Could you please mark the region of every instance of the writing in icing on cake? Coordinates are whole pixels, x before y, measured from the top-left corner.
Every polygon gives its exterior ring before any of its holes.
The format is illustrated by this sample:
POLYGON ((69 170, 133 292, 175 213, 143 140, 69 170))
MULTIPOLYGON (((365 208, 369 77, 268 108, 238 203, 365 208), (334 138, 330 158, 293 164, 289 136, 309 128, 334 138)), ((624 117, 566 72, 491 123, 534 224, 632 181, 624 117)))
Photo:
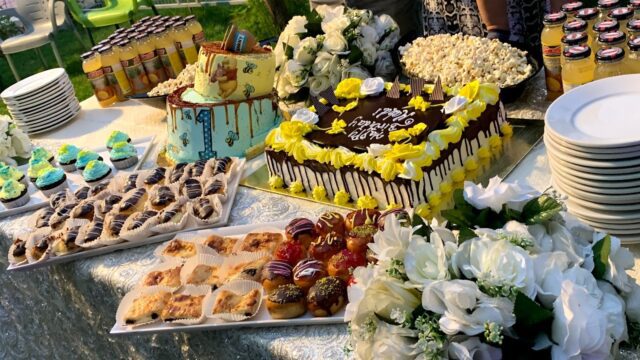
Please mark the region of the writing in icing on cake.
POLYGON ((410 112, 406 109, 390 108, 378 108, 372 115, 375 119, 385 121, 390 120, 391 122, 383 123, 366 119, 362 116, 357 116, 347 127, 353 129, 346 135, 352 140, 380 140, 386 137, 386 133, 402 128, 411 126, 415 121, 413 117, 415 112, 410 112))

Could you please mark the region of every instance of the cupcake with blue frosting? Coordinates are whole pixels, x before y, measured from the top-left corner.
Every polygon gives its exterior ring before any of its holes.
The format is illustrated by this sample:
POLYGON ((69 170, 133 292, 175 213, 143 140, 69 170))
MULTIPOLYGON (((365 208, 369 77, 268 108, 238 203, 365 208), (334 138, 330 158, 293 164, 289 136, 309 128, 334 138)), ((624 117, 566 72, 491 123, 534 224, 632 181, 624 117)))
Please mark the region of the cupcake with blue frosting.
POLYGON ((138 156, 136 148, 131 144, 127 142, 119 142, 114 144, 109 153, 110 159, 112 164, 118 169, 126 169, 131 167, 135 165, 138 161, 138 156))
POLYGON ((131 141, 129 135, 121 131, 113 131, 110 135, 107 140, 107 144, 106 145, 109 150, 113 149, 114 145, 117 143, 123 142, 130 143, 131 141))
POLYGON ((9 179, 3 183, 2 187, 0 190, 0 202, 7 208, 15 208, 20 207, 25 205, 29 202, 30 198, 28 191, 28 187, 22 183, 13 179, 9 179))
POLYGON ((68 188, 67 179, 65 172, 61 169, 52 167, 47 169, 40 173, 35 183, 36 187, 41 191, 48 197, 53 194, 68 188))
POLYGON ((31 155, 31 159, 37 158, 38 159, 44 159, 46 160, 53 165, 54 163, 54 156, 48 151, 42 147, 34 147, 32 150, 31 155))
POLYGON ((57 156, 57 161, 60 166, 67 172, 72 172, 76 170, 77 157, 81 149, 71 144, 64 144, 58 149, 57 156))
POLYGON ((32 157, 29 161, 28 166, 27 175, 34 184, 40 174, 41 173, 46 170, 53 167, 47 159, 43 158, 36 158, 32 157))
POLYGON ((79 170, 84 170, 87 165, 90 161, 97 160, 98 160, 102 161, 103 159, 99 154, 93 151, 89 150, 82 150, 77 154, 76 161, 76 168, 79 170))
POLYGON ((28 186, 28 182, 24 173, 17 169, 13 167, 6 165, 0 165, 0 186, 2 186, 5 182, 9 180, 13 180, 18 181, 22 183, 26 186, 28 186))
POLYGON ((83 177, 86 182, 90 185, 96 184, 108 178, 112 174, 112 170, 107 164, 100 160, 91 160, 86 166, 83 171, 83 177))

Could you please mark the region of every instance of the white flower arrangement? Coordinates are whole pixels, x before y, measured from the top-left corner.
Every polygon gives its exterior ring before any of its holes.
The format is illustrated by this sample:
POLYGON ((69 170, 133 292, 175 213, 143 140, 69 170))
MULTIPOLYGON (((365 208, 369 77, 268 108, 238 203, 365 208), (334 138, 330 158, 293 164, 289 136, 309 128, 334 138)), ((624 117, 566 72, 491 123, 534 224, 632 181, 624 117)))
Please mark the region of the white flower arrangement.
POLYGON ((30 156, 32 145, 28 136, 19 128, 14 124, 10 116, 4 115, 0 115, 0 162, 13 166, 17 165, 15 160, 13 158, 17 157, 26 158, 30 156))
POLYGON ((640 285, 625 273, 635 264, 632 256, 616 237, 596 232, 565 212, 559 202, 526 186, 503 182, 495 177, 487 188, 470 183, 454 193, 455 208, 443 212, 444 226, 434 221, 429 225, 415 214, 411 226, 393 216, 386 217, 384 230, 376 234, 369 248, 378 262, 354 269, 345 317, 350 323, 350 339, 346 349, 359 359, 383 358, 404 359, 489 359, 512 358, 524 353, 540 358, 567 359, 611 359, 621 342, 629 341, 637 347, 640 337, 640 285))
POLYGON ((308 17, 296 16, 291 19, 281 34, 274 50, 277 73, 274 86, 280 98, 285 100, 300 101, 306 100, 309 94, 316 95, 331 86, 335 86, 343 79, 353 77, 365 79, 375 75, 391 80, 396 72, 390 52, 394 48, 400 37, 399 27, 389 15, 374 16, 369 10, 350 9, 343 6, 332 7, 325 5, 320 5, 308 17))

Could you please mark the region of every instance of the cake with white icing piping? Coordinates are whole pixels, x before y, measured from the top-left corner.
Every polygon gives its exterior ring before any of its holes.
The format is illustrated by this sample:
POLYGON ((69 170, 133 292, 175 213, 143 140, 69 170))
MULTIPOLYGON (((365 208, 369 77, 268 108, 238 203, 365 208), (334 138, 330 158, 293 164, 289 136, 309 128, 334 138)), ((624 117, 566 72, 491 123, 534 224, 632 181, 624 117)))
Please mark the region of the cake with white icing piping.
POLYGON ((333 92, 314 100, 315 106, 296 111, 291 121, 285 121, 267 135, 265 152, 272 187, 283 187, 292 192, 304 191, 318 200, 331 200, 340 205, 352 204, 361 207, 414 207, 426 203, 443 188, 450 191, 452 181, 460 181, 460 170, 477 167, 478 159, 490 157, 493 148, 501 144, 501 134, 510 135, 512 130, 506 119, 506 113, 499 99, 499 88, 493 84, 482 84, 476 81, 457 89, 443 89, 441 85, 424 85, 414 86, 386 83, 380 78, 365 79, 344 79, 333 92))
POLYGON ((280 120, 276 103, 272 93, 275 65, 274 55, 269 48, 256 46, 250 48, 236 49, 226 47, 225 42, 210 42, 201 47, 196 65, 195 83, 191 86, 181 88, 167 97, 167 140, 166 155, 175 162, 191 162, 217 157, 244 157, 248 149, 259 147, 267 134, 280 120))

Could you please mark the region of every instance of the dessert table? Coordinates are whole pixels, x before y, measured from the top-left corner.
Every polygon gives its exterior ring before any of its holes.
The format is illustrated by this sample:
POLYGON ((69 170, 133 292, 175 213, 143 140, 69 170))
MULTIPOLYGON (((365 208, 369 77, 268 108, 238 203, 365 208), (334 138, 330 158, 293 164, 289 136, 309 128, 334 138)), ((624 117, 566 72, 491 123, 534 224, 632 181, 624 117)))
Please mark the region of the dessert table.
MULTIPOLYGON (((153 252, 157 245, 151 245, 37 270, 7 273, 8 259, 4 256, 0 257, 0 325, 3 333, 0 339, 0 358, 58 358, 63 359, 86 358, 96 354, 108 354, 108 358, 197 358, 205 356, 220 359, 248 358, 265 359, 271 358, 292 359, 338 359, 344 357, 343 347, 347 338, 347 325, 337 325, 267 328, 247 328, 235 330, 165 334, 160 335, 112 336, 108 334, 115 320, 116 309, 122 297, 156 261, 153 252)), ((82 110, 78 117, 63 127, 32 138, 36 144, 53 149, 65 142, 81 146, 94 146, 103 142, 112 130, 126 131, 133 138, 156 135, 155 145, 141 168, 151 168, 165 138, 165 112, 159 108, 132 101, 121 103, 106 109, 100 109, 94 97, 82 102, 82 110)), ((240 187, 231 215, 229 225, 236 225, 284 220, 300 216, 314 218, 333 207, 240 187)), ((508 180, 525 180, 541 192, 550 187, 549 169, 544 144, 539 143, 509 175, 508 180)), ((549 103, 544 100, 544 78, 539 73, 519 102, 507 106, 510 116, 531 119, 542 119, 549 103)), ((2 233, 11 234, 25 229, 28 213, 0 220, 2 233)), ((635 266, 630 274, 640 280, 640 245, 629 246, 635 257, 635 266)), ((6 254, 11 241, 9 236, 0 233, 0 250, 6 254)), ((622 359, 640 359, 640 355, 622 349, 622 359)))

